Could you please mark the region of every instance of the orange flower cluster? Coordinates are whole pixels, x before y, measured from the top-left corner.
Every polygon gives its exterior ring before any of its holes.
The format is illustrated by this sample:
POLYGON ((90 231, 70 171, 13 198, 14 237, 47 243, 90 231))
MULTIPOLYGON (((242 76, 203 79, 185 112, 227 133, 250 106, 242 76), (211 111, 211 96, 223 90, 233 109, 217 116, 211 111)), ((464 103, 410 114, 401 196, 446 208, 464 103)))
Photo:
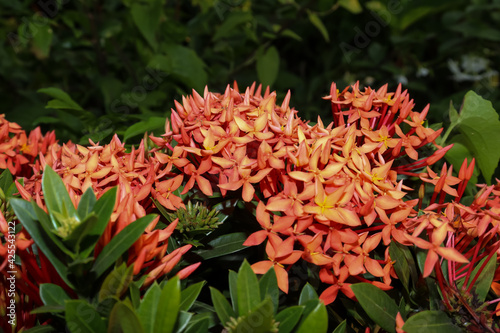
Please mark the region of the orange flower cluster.
MULTIPOLYGON (((160 172, 161 163, 147 154, 142 140, 137 150, 133 146, 130 152, 126 152, 124 145, 115 134, 109 144, 101 146, 92 142, 90 146, 86 147, 71 143, 60 145, 52 145, 45 156, 41 155, 34 167, 34 175, 25 181, 23 186, 16 184, 22 196, 26 200, 35 199, 40 206, 44 206, 41 196, 41 175, 46 164, 50 166, 60 174, 69 191, 70 196, 76 207, 82 194, 90 187, 95 193, 98 198, 107 190, 118 185, 117 199, 111 221, 100 240, 95 255, 115 236, 129 224, 150 212, 154 207, 151 200, 151 193, 155 191, 152 186, 160 186, 157 180, 161 179, 164 173, 160 172)), ((155 229, 159 216, 147 227, 145 232, 128 252, 129 264, 134 263, 134 275, 144 270, 148 277, 145 282, 146 286, 158 277, 170 272, 175 265, 180 261, 181 256, 192 247, 188 245, 177 249, 166 256, 168 239, 175 228, 177 222, 173 223, 166 229, 155 229)), ((194 265, 182 273, 185 277, 199 265, 194 265)))
MULTIPOLYGON (((440 260, 448 260, 449 281, 457 281, 482 259, 498 251, 499 243, 500 186, 483 188, 470 208, 459 203, 475 165, 464 162, 456 178, 445 164, 439 175, 429 167, 441 159, 452 146, 440 147, 433 142, 441 132, 424 126, 428 107, 421 112, 413 111, 414 104, 406 91, 387 92, 387 85, 375 90, 354 85, 339 92, 334 83, 325 99, 330 101, 334 121, 326 126, 318 116, 316 124, 302 120, 289 105, 291 96, 289 91, 280 105, 276 103, 276 93, 252 84, 241 94, 236 84, 222 94, 209 92, 206 87, 202 96, 196 92, 178 102, 166 122, 164 135, 150 138, 158 147, 148 151, 144 143, 128 152, 116 135, 107 146, 92 143, 87 147, 70 143, 58 145, 52 132, 43 137, 37 129, 27 137, 19 126, 1 119, 0 167, 9 168, 14 175, 25 178, 23 186, 16 184, 23 198, 36 200, 42 208, 41 175, 47 164, 61 175, 76 206, 86 188, 92 188, 98 197, 111 187, 118 186, 117 201, 112 219, 98 245, 97 252, 127 225, 155 209, 152 198, 171 211, 185 206, 178 193, 195 192, 208 198, 218 191, 222 196, 241 198, 250 205, 255 202, 255 216, 262 229, 248 236, 245 245, 259 245, 266 241, 266 252, 269 259, 251 265, 256 273, 264 273, 271 268, 275 269, 280 289, 288 293, 288 270, 300 259, 318 266, 320 279, 328 286, 319 297, 327 304, 333 302, 340 291, 349 297, 354 297, 349 284, 358 281, 369 282, 383 289, 389 289, 393 278, 397 278, 388 249, 392 241, 425 249, 428 253, 424 271, 425 276, 440 270, 440 260), (412 189, 402 183, 408 176, 421 181, 420 198, 408 199, 406 193, 412 189), (432 205, 417 214, 422 206, 425 184, 433 186, 432 205), (420 151, 423 146, 436 147, 431 156, 423 156, 420 151), (445 203, 445 198, 455 197, 454 202, 445 203)), ((167 242, 175 227, 175 222, 163 230, 155 229, 156 219, 129 251, 129 264, 134 263, 134 273, 148 273, 146 284, 171 270, 190 246, 181 247, 166 256, 167 242)), ((29 270, 20 268, 21 274, 42 275, 32 251, 28 234, 19 233, 26 246, 19 251, 23 265, 32 265, 29 270)), ((22 275, 26 292, 31 291, 35 301, 38 296, 37 277, 22 275)), ((196 263, 178 273, 184 278, 197 268, 196 263)), ((500 291, 500 268, 491 287, 500 291)))
POLYGON ((56 142, 55 132, 53 131, 48 133, 44 136, 42 136, 40 128, 33 130, 27 137, 26 133, 18 124, 7 121, 4 114, 0 114, 0 170, 9 169, 12 174, 16 176, 20 176, 31 175, 32 173, 30 164, 33 163, 39 154, 46 154, 48 148, 56 142))
MULTIPOLYGON (((155 185, 161 187, 159 181, 163 177, 160 171, 161 163, 146 153, 142 142, 137 149, 126 152, 124 145, 115 135, 109 144, 101 146, 92 142, 90 146, 86 147, 69 142, 61 146, 57 143, 53 131, 42 137, 39 127, 28 135, 17 124, 8 122, 1 116, 0 168, 8 168, 14 176, 24 177, 24 185, 16 181, 16 186, 23 199, 36 201, 40 207, 45 207, 41 185, 42 174, 46 165, 51 166, 62 178, 76 207, 85 189, 92 188, 98 198, 110 188, 118 186, 117 197, 114 212, 108 225, 95 250, 97 256, 102 248, 127 225, 151 212, 154 208, 150 197, 155 185)), ((144 285, 147 286, 159 277, 171 271, 179 262, 182 256, 190 249, 191 245, 181 247, 167 254, 168 239, 176 227, 177 220, 164 229, 155 229, 158 217, 148 227, 145 232, 128 251, 128 264, 134 264, 134 274, 142 273, 148 275, 144 285)), ((16 236, 16 253, 23 264, 16 269, 19 273, 17 287, 30 303, 26 309, 31 309, 42 304, 39 294, 39 284, 51 282, 60 285, 71 291, 59 277, 50 263, 42 253, 35 254, 32 247, 33 242, 23 228, 16 236), (38 261, 42 262, 42 269, 38 261)), ((5 275, 7 262, 7 243, 0 242, 0 269, 5 275)), ((185 268, 178 273, 181 278, 185 278, 198 267, 199 263, 185 268)), ((7 236, 7 223, 3 214, 0 214, 0 232, 7 236)), ((34 317, 28 315, 29 311, 17 317, 26 317, 24 321, 28 327, 34 317)), ((4 308, 6 298, 0 296, 0 308, 4 308)))
MULTIPOLYGON (((333 83, 330 95, 324 98, 331 101, 334 122, 325 127, 320 118, 314 125, 299 118, 295 109, 289 107, 290 91, 280 106, 276 102, 276 93, 252 85, 241 94, 236 84, 233 89, 228 86, 223 94, 213 93, 205 89, 203 97, 194 90, 192 95, 182 99, 182 104, 176 102, 163 137, 150 137, 160 149, 155 157, 166 165, 164 172, 171 172, 174 165, 180 174, 163 187, 156 187, 155 195, 163 205, 176 209, 182 202, 171 193, 185 181, 184 193, 195 188, 208 197, 217 191, 226 196, 232 191, 242 191, 237 196, 248 202, 257 200, 256 217, 262 229, 249 236, 244 245, 258 245, 267 240, 266 250, 269 260, 256 263, 252 266, 256 273, 263 273, 274 266, 281 290, 288 292, 287 269, 301 258, 320 267, 320 280, 331 285, 320 295, 326 304, 333 302, 340 290, 348 296, 353 297, 348 281, 354 280, 369 282, 386 289, 391 288, 391 279, 396 277, 388 251, 391 240, 407 245, 413 244, 429 250, 429 266, 436 261, 437 255, 459 262, 467 261, 464 257, 446 248, 441 249, 443 229, 427 228, 431 243, 417 237, 424 227, 415 228, 423 218, 417 218, 414 208, 420 200, 405 200, 406 190, 411 190, 398 180, 398 175, 418 176, 417 171, 440 160, 451 146, 442 148, 433 142, 441 132, 424 126, 428 106, 421 113, 413 110, 414 103, 400 85, 395 93, 387 92, 387 85, 377 90, 366 88, 362 92, 357 84, 339 93, 333 83), (432 143, 437 148, 431 156, 419 156, 419 148, 432 143), (373 250, 385 247, 385 258, 375 258, 373 250), (366 272, 376 278, 368 281, 363 276, 366 272)), ((422 180, 436 185, 437 193, 444 191, 453 196, 459 195, 450 187, 458 184, 462 193, 472 173, 465 163, 459 181, 449 173, 438 177, 429 169, 428 174, 421 174, 422 180)))

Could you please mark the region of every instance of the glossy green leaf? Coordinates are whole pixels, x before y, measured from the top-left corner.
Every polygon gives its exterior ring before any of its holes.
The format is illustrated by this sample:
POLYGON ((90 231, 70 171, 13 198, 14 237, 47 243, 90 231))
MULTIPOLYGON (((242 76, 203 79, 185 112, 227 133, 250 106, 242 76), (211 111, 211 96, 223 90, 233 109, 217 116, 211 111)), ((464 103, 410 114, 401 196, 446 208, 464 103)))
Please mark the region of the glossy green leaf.
POLYGON ((158 304, 160 297, 161 293, 161 289, 155 281, 147 290, 142 300, 137 313, 145 333, 154 333, 154 323, 156 315, 158 308, 158 304))
POLYGON ((65 305, 43 305, 45 306, 38 307, 31 311, 30 310, 30 314, 34 314, 51 313, 63 313, 65 310, 65 305))
POLYGON ((395 261, 394 268, 398 277, 406 290, 409 291, 410 289, 410 277, 413 283, 417 282, 418 276, 417 268, 412 254, 410 250, 407 246, 402 245, 395 242, 391 242, 389 249, 391 259, 395 261))
POLYGON ((107 333, 143 333, 144 331, 142 326, 136 313, 126 301, 120 301, 115 304, 110 314, 109 319, 108 328, 107 333))
POLYGON ((328 327, 328 314, 325 306, 320 300, 318 303, 302 322, 296 332, 299 333, 306 333, 313 332, 322 333, 327 331, 328 327))
MULTIPOLYGON (((32 208, 36 215, 38 221, 42 227, 46 234, 50 239, 52 243, 56 247, 61 251, 67 255, 72 258, 76 257, 75 253, 66 246, 60 236, 56 235, 55 230, 56 230, 50 219, 49 215, 41 208, 38 205, 35 201, 31 201, 32 208)), ((58 254, 61 259, 63 256, 58 254)))
POLYGON ((58 285, 53 284, 49 283, 45 283, 40 285, 40 297, 45 305, 64 306, 64 301, 71 299, 64 290, 63 288, 58 285))
POLYGON ((64 242, 67 246, 71 247, 75 253, 80 253, 80 246, 82 242, 88 235, 91 230, 96 226, 98 222, 98 217, 94 214, 89 215, 76 226, 66 238, 65 236, 64 242))
POLYGON ((396 316, 399 310, 395 302, 383 291, 369 283, 360 283, 351 285, 351 288, 362 307, 371 319, 385 330, 389 332, 395 332, 395 324, 396 316))
POLYGON ((243 244, 247 237, 244 232, 237 232, 220 236, 211 241, 207 245, 207 249, 196 251, 196 253, 204 259, 209 259, 218 257, 236 252, 242 250, 246 248, 243 244))
POLYGON ((273 307, 272 302, 268 297, 267 299, 258 304, 251 312, 239 318, 238 323, 233 331, 236 332, 267 333, 272 331, 273 323, 273 307))
POLYGON ((8 170, 10 169, 4 169, 0 175, 0 188, 5 194, 13 182, 14 180, 13 181, 12 173, 8 170))
POLYGON ((183 311, 188 311, 191 307, 200 293, 202 289, 205 284, 205 281, 202 281, 195 284, 193 284, 189 286, 185 289, 181 291, 181 295, 180 310, 183 311))
POLYGON ((229 322, 231 317, 236 318, 237 316, 233 309, 227 300, 220 291, 212 287, 210 287, 211 298, 218 317, 221 323, 224 325, 229 322))
POLYGON ((91 273, 95 273, 97 277, 101 276, 108 268, 112 266, 121 255, 130 248, 135 241, 139 238, 149 224, 154 220, 155 216, 153 215, 147 215, 135 221, 134 221, 125 227, 119 234, 112 238, 108 244, 103 249, 97 258, 91 270, 91 273))
POLYGON ((93 191, 91 187, 89 187, 81 197, 79 203, 78 202, 77 212, 80 219, 81 220, 83 220, 93 209, 97 200, 93 191))
POLYGON ((77 103, 65 92, 58 88, 52 87, 47 88, 43 88, 38 90, 37 92, 46 94, 50 96, 54 99, 47 104, 46 108, 61 109, 65 109, 83 111, 82 107, 77 103))
POLYGON ((312 286, 308 283, 306 283, 301 292, 299 299, 299 305, 305 305, 308 301, 313 300, 318 300, 318 296, 316 292, 312 286))
POLYGON ((173 332, 178 333, 179 333, 183 332, 185 328, 186 328, 193 316, 193 313, 188 312, 184 311, 179 311, 179 313, 177 321, 174 328, 173 332))
POLYGON ((463 331, 460 328, 452 324, 451 320, 444 312, 440 311, 422 311, 410 317, 405 323, 402 328, 405 332, 410 333, 417 333, 421 332, 432 333, 458 333, 463 331))
POLYGON ((234 312, 238 314, 238 294, 237 287, 238 283, 237 282, 238 278, 238 274, 235 272, 231 270, 229 270, 228 278, 229 282, 229 290, 234 312))
POLYGON ((258 280, 256 275, 253 271, 249 263, 245 260, 240 267, 238 274, 237 282, 238 312, 240 316, 245 315, 252 311, 260 302, 260 290, 258 280))
POLYGON ((114 209, 116 198, 117 187, 113 187, 105 192, 95 203, 92 212, 98 217, 98 221, 94 226, 88 233, 85 239, 82 241, 80 254, 82 258, 88 257, 95 247, 95 245, 103 233, 110 220, 111 215, 114 209))
MULTIPOLYGON (((451 165, 456 166, 457 170, 461 166, 464 160, 467 158, 469 165, 474 157, 471 151, 467 148, 466 144, 465 139, 461 133, 452 137, 448 143, 453 143, 453 147, 445 154, 445 158, 447 162, 451 165)), ((479 169, 476 167, 470 180, 469 179, 469 184, 476 184, 478 180, 479 169)))
POLYGON ((259 279, 260 297, 261 301, 267 297, 269 297, 272 301, 274 309, 274 313, 276 313, 278 308, 279 302, 279 290, 277 282, 276 274, 274 269, 270 269, 259 279))
POLYGON ((210 322, 209 318, 203 318, 199 320, 194 320, 192 319, 186 328, 184 332, 185 333, 205 333, 209 331, 209 328, 210 322))
POLYGON ((158 48, 158 43, 155 35, 159 24, 162 11, 161 9, 162 3, 161 1, 154 0, 147 3, 140 3, 138 2, 131 5, 130 12, 134 22, 137 27, 150 46, 155 50, 158 48))
POLYGON ((308 16, 309 20, 319 31, 322 35, 326 42, 330 42, 329 34, 327 29, 323 23, 318 15, 314 12, 308 10, 308 16))
POLYGON ((158 304, 158 309, 156 315, 154 326, 154 333, 170 333, 172 332, 176 322, 180 307, 180 284, 178 276, 174 276, 174 277, 170 279, 162 290, 158 304))
POLYGON ((122 263, 120 266, 111 271, 106 278, 105 278, 99 291, 98 298, 99 302, 102 302, 105 298, 112 297, 116 297, 119 299, 127 289, 133 278, 133 264, 127 267, 125 263, 122 263))
POLYGON ((491 178, 500 161, 500 150, 497 149, 497 142, 500 142, 500 126, 499 115, 492 106, 491 102, 484 99, 473 91, 469 91, 465 96, 461 110, 458 118, 455 123, 450 124, 450 128, 457 126, 464 139, 465 144, 476 158, 479 167, 488 184, 491 184, 491 178))
POLYGON ((32 206, 29 202, 21 199, 11 199, 10 203, 17 217, 34 241, 38 247, 52 264, 61 277, 68 286, 73 287, 72 283, 68 280, 67 273, 67 268, 61 259, 61 254, 43 228, 38 222, 32 206))
POLYGON ((338 325, 332 333, 346 333, 347 331, 347 321, 345 320, 338 325))
POLYGON ((272 86, 276 80, 279 71, 280 63, 280 57, 277 48, 271 45, 264 53, 260 54, 257 58, 256 66, 257 72, 258 77, 263 86, 272 86))
POLYGON ((133 137, 137 135, 143 135, 147 132, 152 132, 156 130, 164 128, 165 124, 165 117, 158 117, 154 116, 147 119, 148 120, 138 122, 128 127, 124 134, 123 140, 126 142, 128 139, 133 137))
MULTIPOLYGON (((487 296, 494 278, 495 273, 496 269, 497 258, 497 254, 495 253, 486 264, 481 272, 474 285, 472 289, 477 296, 480 302, 484 302, 487 296)), ((472 272, 468 281, 467 287, 469 287, 475 277, 479 272, 479 270, 488 258, 489 257, 485 257, 475 265, 474 269, 472 272)), ((462 278, 457 284, 459 288, 461 288, 466 278, 462 278)))
POLYGON ((275 319, 279 324, 278 329, 279 327, 279 333, 291 333, 301 318, 304 308, 304 306, 289 306, 281 311, 276 315, 275 319))
POLYGON ((65 318, 67 327, 71 333, 99 333, 107 331, 105 323, 101 318, 99 314, 94 307, 91 306, 87 301, 81 300, 68 300, 66 304, 65 318))
POLYGON ((55 226, 61 225, 55 220, 54 213, 60 214, 63 218, 74 219, 78 220, 79 218, 66 188, 61 178, 51 167, 47 165, 43 173, 42 180, 42 188, 47 209, 55 226))

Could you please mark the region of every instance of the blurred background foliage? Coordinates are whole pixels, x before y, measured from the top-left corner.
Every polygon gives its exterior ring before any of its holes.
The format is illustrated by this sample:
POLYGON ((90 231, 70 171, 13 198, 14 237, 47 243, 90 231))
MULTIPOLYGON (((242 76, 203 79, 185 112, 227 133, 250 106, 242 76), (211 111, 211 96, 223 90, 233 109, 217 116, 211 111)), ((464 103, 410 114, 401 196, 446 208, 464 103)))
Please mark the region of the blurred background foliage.
POLYGON ((44 131, 55 129, 59 139, 87 143, 89 137, 96 141, 109 139, 114 132, 131 144, 140 140, 146 130, 162 133, 165 119, 174 103, 193 88, 202 94, 205 84, 213 91, 222 91, 236 79, 241 89, 255 81, 270 85, 282 99, 289 88, 292 92, 291 105, 300 111, 301 117, 315 121, 318 114, 327 122, 331 120, 329 103, 320 98, 328 94, 332 80, 341 88, 358 80, 362 85, 378 87, 388 82, 391 90, 401 82, 415 100, 418 111, 431 102, 430 121, 447 124, 450 99, 458 111, 466 91, 473 90, 493 103, 496 110, 500 110, 500 97, 498 91, 498 71, 500 58, 500 0, 390 0, 372 1, 344 0, 273 0, 269 1, 231 0, 106 0, 0 0, 0 35, 5 37, 0 45, 0 108, 8 120, 17 122, 28 130, 40 125, 44 131))

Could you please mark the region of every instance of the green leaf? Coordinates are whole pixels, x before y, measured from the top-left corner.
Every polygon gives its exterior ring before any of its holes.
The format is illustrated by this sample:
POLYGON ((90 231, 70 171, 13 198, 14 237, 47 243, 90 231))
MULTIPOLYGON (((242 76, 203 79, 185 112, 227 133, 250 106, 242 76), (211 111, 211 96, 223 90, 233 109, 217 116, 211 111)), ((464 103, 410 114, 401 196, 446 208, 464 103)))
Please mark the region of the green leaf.
POLYGON ((32 208, 36 215, 38 221, 42 227, 46 234, 51 240, 54 245, 61 251, 69 256, 69 257, 74 258, 76 257, 75 253, 69 249, 67 247, 59 236, 55 232, 55 228, 50 219, 49 215, 41 208, 38 205, 35 201, 31 201, 32 208))
POLYGON ((237 284, 238 279, 238 275, 235 271, 229 270, 228 278, 229 282, 229 290, 231 299, 233 306, 233 310, 238 313, 238 293, 237 289, 238 283, 237 284))
POLYGON ((247 237, 244 232, 237 232, 223 235, 209 242, 206 247, 209 248, 204 250, 200 250, 194 253, 200 256, 204 259, 209 259, 222 256, 236 252, 242 250, 246 248, 243 244, 247 237))
POLYGON ((363 10, 359 2, 359 0, 339 0, 338 4, 350 12, 354 14, 357 14, 362 12, 363 10))
POLYGON ((83 221, 78 224, 64 240, 65 244, 72 247, 73 251, 76 253, 80 253, 80 245, 83 239, 88 236, 89 232, 95 227, 98 222, 97 215, 91 214, 86 217, 83 221))
POLYGON ((5 193, 6 193, 13 182, 13 178, 11 172, 10 173, 9 169, 5 169, 0 175, 0 189, 5 193))
POLYGON ((105 192, 95 203, 92 211, 98 218, 98 220, 91 231, 89 231, 86 238, 82 241, 81 248, 80 256, 84 258, 89 256, 94 249, 97 242, 103 233, 110 220, 111 215, 114 209, 116 198, 117 187, 113 187, 105 192))
POLYGON ((67 93, 58 88, 52 87, 47 88, 43 88, 38 90, 37 92, 46 94, 54 98, 54 99, 48 102, 46 108, 61 109, 65 109, 83 111, 83 108, 73 100, 71 98, 67 93))
MULTIPOLYGON (((453 143, 453 147, 445 154, 445 159, 450 165, 457 166, 457 171, 462 164, 465 159, 467 159, 469 164, 471 163, 473 156, 471 151, 466 147, 463 135, 459 134, 454 136, 450 139, 449 143, 453 143)), ((476 184, 479 173, 478 168, 475 168, 473 175, 469 181, 469 184, 476 184)))
POLYGON ((38 247, 44 254, 54 267, 66 284, 72 288, 74 287, 68 279, 67 274, 68 276, 67 268, 60 258, 61 254, 55 246, 50 238, 37 220, 36 215, 31 204, 25 200, 19 199, 11 199, 10 203, 18 219, 27 231, 38 247))
POLYGON ((89 187, 82 196, 78 204, 77 213, 80 219, 80 220, 84 220, 86 216, 90 214, 90 213, 93 209, 97 200, 96 199, 95 195, 91 187, 89 187))
POLYGON ((139 308, 137 312, 139 318, 145 333, 154 333, 154 322, 158 308, 158 304, 160 297, 161 293, 161 289, 155 281, 147 290, 142 300, 139 308))
POLYGON ((272 331, 273 321, 273 307, 272 302, 268 297, 267 299, 258 304, 251 312, 241 317, 238 321, 238 323, 233 331, 237 332, 267 333, 272 331))
POLYGON ((260 302, 260 290, 258 280, 256 275, 253 271, 249 263, 245 259, 240 268, 238 273, 237 284, 237 294, 238 312, 240 316, 246 315, 254 309, 260 302))
MULTIPOLYGON (((481 272, 474 285, 472 289, 477 295, 480 302, 484 302, 490 289, 492 283, 494 278, 496 268, 497 258, 497 254, 495 253, 486 264, 481 272)), ((476 265, 470 276, 467 287, 470 287, 470 285, 475 276, 477 275, 481 267, 489 257, 485 257, 478 263, 476 265)), ((462 278, 457 285, 460 289, 461 288, 466 278, 462 278)))
POLYGON ((41 25, 37 26, 37 33, 33 37, 33 51, 35 55, 39 59, 44 59, 49 56, 53 35, 53 31, 50 25, 46 24, 47 25, 41 25))
POLYGON ((85 333, 100 333, 106 331, 106 326, 104 322, 95 308, 90 305, 87 301, 81 300, 71 300, 66 302, 65 318, 68 330, 73 333, 78 333, 76 332, 85 333))
POLYGON ((196 320, 196 321, 192 319, 185 330, 184 333, 205 333, 209 331, 210 318, 203 318, 200 320, 196 320))
POLYGON ((164 47, 166 55, 156 55, 147 66, 164 72, 173 76, 184 84, 186 87, 193 88, 199 92, 202 92, 208 80, 208 76, 205 70, 206 66, 202 59, 197 55, 195 51, 181 45, 171 44, 164 47))
POLYGON ((338 325, 332 333, 346 333, 347 331, 347 321, 345 320, 338 325))
POLYGON ((63 218, 72 219, 79 219, 78 215, 65 186, 61 178, 51 167, 47 165, 43 173, 42 180, 42 188, 45 202, 48 212, 52 220, 57 229, 61 225, 60 221, 56 221, 57 219, 54 213, 60 214, 63 218))
POLYGON ((398 277, 402 283, 405 289, 409 292, 410 288, 410 277, 413 283, 418 282, 418 274, 416 264, 414 260, 413 256, 410 250, 407 246, 402 245, 395 242, 391 242, 389 249, 391 259, 395 261, 394 268, 398 277))
POLYGON ((54 306, 64 306, 64 300, 70 300, 70 298, 64 290, 63 288, 58 285, 53 284, 49 283, 45 283, 40 285, 40 297, 45 305, 54 306))
POLYGON ((179 311, 178 319, 175 325, 173 332, 178 333, 179 333, 183 332, 185 328, 186 328, 193 316, 193 313, 188 312, 184 311, 179 311))
POLYGON ((212 287, 210 287, 211 298, 217 315, 223 326, 224 325, 229 322, 231 317, 236 318, 238 317, 229 303, 222 293, 216 289, 212 287))
POLYGON ((313 12, 308 10, 308 16, 309 20, 319 31, 322 35, 326 42, 330 42, 328 31, 321 20, 317 14, 313 12))
POLYGON ((301 333, 317 332, 319 333, 326 332, 328 328, 328 314, 325 306, 320 300, 315 307, 307 316, 303 321, 296 332, 301 333))
POLYGON ((175 276, 169 280, 163 289, 160 296, 158 305, 158 309, 156 315, 154 327, 154 332, 163 333, 170 333, 172 332, 176 322, 180 307, 180 284, 178 276, 175 276))
POLYGON ((101 302, 105 299, 109 297, 115 297, 119 299, 128 288, 129 285, 133 278, 133 264, 128 267, 123 262, 120 266, 111 271, 105 279, 99 291, 98 298, 99 302, 101 302))
POLYGON ((202 281, 195 284, 190 285, 190 286, 183 290, 182 289, 181 295, 180 310, 183 311, 188 311, 191 307, 200 293, 206 281, 202 281))
POLYGON ((117 302, 114 306, 110 314, 109 319, 108 328, 107 333, 143 333, 144 331, 142 326, 137 315, 130 305, 126 302, 117 302))
POLYGON ((457 123, 459 119, 459 115, 457 110, 455 108, 452 101, 450 101, 449 110, 449 115, 450 121, 453 125, 453 123, 457 123))
POLYGON ((51 313, 63 313, 65 310, 65 305, 46 305, 48 306, 44 306, 38 307, 30 312, 30 314, 34 314, 51 313))
POLYGON ((239 11, 233 11, 226 17, 221 25, 217 29, 213 37, 213 41, 217 41, 224 38, 230 37, 238 33, 238 27, 252 20, 252 16, 250 12, 246 11, 247 12, 239 11))
POLYGON ((149 224, 155 219, 155 215, 150 214, 130 223, 117 235, 111 239, 109 243, 105 246, 97 258, 91 270, 91 273, 95 273, 97 278, 103 274, 123 253, 129 249, 132 245, 141 235, 149 224))
POLYGON ((258 77, 264 87, 267 86, 272 86, 276 79, 278 75, 280 64, 280 59, 278 51, 273 45, 267 49, 265 53, 261 53, 257 58, 256 66, 258 77))
POLYGON ((460 132, 464 138, 465 143, 468 148, 476 158, 480 169, 487 183, 491 185, 491 178, 500 161, 500 150, 496 148, 500 140, 500 123, 498 114, 492 106, 491 102, 484 99, 471 90, 465 96, 459 117, 456 123, 460 132))
POLYGON ((399 311, 395 302, 383 291, 369 283, 360 283, 352 285, 351 288, 362 307, 371 319, 385 330, 389 332, 395 332, 395 324, 396 316, 399 311))
POLYGON ((441 333, 445 332, 447 333, 462 332, 462 330, 456 326, 452 324, 451 320, 444 312, 440 311, 423 311, 414 315, 408 319, 405 323, 402 328, 405 332, 410 333, 426 332, 427 333, 441 333))
POLYGON ((275 270, 272 268, 267 271, 259 280, 260 296, 261 299, 265 299, 267 297, 271 298, 274 308, 274 313, 276 313, 278 308, 279 302, 279 290, 275 270))
POLYGON ((275 319, 279 324, 278 329, 279 327, 279 333, 287 333, 292 332, 295 326, 296 326, 300 319, 304 309, 304 306, 291 306, 286 308, 277 314, 275 319))
POLYGON ((154 116, 147 119, 147 120, 136 123, 128 127, 124 134, 124 138, 123 140, 125 143, 128 139, 140 134, 142 135, 146 132, 151 132, 165 127, 165 117, 160 117, 154 116))
POLYGON ((318 300, 318 296, 316 292, 312 286, 308 283, 306 283, 301 292, 299 299, 299 305, 305 305, 308 301, 313 300, 318 300))
POLYGON ((159 24, 162 11, 162 1, 153 0, 146 4, 142 3, 135 3, 131 5, 130 11, 134 22, 137 27, 143 36, 152 48, 156 51, 158 47, 158 43, 156 39, 155 34, 159 24))

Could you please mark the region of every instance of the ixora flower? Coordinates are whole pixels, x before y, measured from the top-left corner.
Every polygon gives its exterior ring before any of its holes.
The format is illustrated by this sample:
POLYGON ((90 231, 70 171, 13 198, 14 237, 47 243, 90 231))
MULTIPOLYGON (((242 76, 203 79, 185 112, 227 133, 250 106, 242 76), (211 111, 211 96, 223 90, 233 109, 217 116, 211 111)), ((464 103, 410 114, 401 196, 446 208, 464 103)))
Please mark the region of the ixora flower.
MULTIPOLYGON (((78 207, 90 189, 99 200, 116 190, 116 199, 108 223, 93 248, 96 257, 127 228, 143 222, 150 212, 160 210, 174 221, 162 228, 158 218, 151 219, 137 240, 127 250, 126 262, 133 275, 145 275, 144 287, 172 271, 193 244, 169 249, 169 238, 177 228, 186 232, 215 229, 218 225, 213 208, 193 207, 186 198, 242 201, 255 217, 258 230, 248 235, 245 246, 265 246, 266 258, 251 265, 255 273, 262 274, 273 268, 279 288, 288 294, 291 269, 299 260, 312 266, 323 284, 320 298, 325 305, 335 302, 340 292, 353 299, 357 296, 350 287, 364 281, 384 290, 393 289, 399 259, 391 249, 398 246, 418 249, 424 277, 431 276, 437 280, 446 308, 452 312, 457 303, 482 309, 474 298, 466 305, 460 297, 471 295, 471 288, 490 261, 494 272, 488 286, 497 293, 500 274, 498 250, 500 246, 500 185, 483 187, 469 206, 460 203, 467 184, 473 174, 474 162, 464 161, 457 176, 445 164, 439 174, 431 169, 452 146, 439 146, 436 141, 441 132, 425 126, 428 105, 420 112, 414 110, 414 102, 400 84, 395 92, 388 92, 388 87, 361 89, 357 83, 341 91, 332 83, 329 96, 323 97, 330 105, 334 122, 325 125, 319 116, 316 123, 300 119, 297 110, 290 106, 291 92, 287 93, 281 105, 277 101, 277 94, 254 84, 240 92, 236 84, 221 93, 210 92, 206 87, 202 95, 195 91, 180 102, 175 101, 163 135, 148 137, 157 146, 151 149, 143 140, 138 146, 127 149, 116 134, 108 144, 91 143, 87 146, 70 143, 58 144, 52 132, 43 137, 38 129, 28 135, 18 126, 0 118, 0 168, 8 168, 16 178, 16 187, 23 199, 34 201, 39 210, 47 210, 48 193, 42 187, 42 175, 51 168, 61 178, 73 208, 78 207), (431 200, 424 200, 426 186, 431 188, 431 200), (418 195, 411 195, 412 185, 418 188, 418 195)), ((56 271, 41 253, 38 260, 29 233, 23 229, 18 233, 23 284, 23 290, 31 301, 41 306, 38 287, 47 276, 37 263, 47 263, 51 272, 56 271)), ((58 221, 56 235, 63 239, 70 237, 83 221, 53 214, 52 218, 58 221)), ((184 268, 177 274, 184 279, 198 267, 199 263, 184 268)), ((401 332, 404 322, 401 313, 397 319, 397 329, 401 332)), ((56 281, 64 288, 68 289, 67 281, 56 281)), ((188 239, 197 246, 198 239, 188 239)), ((3 243, 0 255, 5 258, 3 243)))
MULTIPOLYGON (((458 178, 445 166, 439 177, 429 168, 441 159, 452 146, 442 147, 434 143, 442 131, 423 126, 429 106, 420 112, 413 110, 414 103, 400 85, 395 92, 389 92, 386 85, 377 90, 369 88, 361 90, 358 83, 339 92, 334 82, 326 99, 330 101, 334 121, 326 126, 319 118, 315 125, 301 119, 289 104, 291 96, 289 91, 281 105, 276 103, 276 93, 253 85, 240 92, 237 86, 229 87, 221 94, 211 92, 206 88, 202 96, 195 91, 176 104, 166 125, 170 130, 162 138, 150 137, 159 144, 160 154, 190 160, 185 164, 178 164, 176 174, 189 176, 188 187, 209 195, 218 190, 223 196, 238 197, 251 204, 255 202, 257 222, 263 229, 250 235, 244 245, 255 246, 267 241, 266 252, 269 259, 252 265, 256 273, 263 273, 271 267, 275 269, 281 290, 288 291, 288 271, 299 257, 321 268, 323 282, 333 284, 320 297, 327 303, 333 302, 339 290, 351 298, 350 283, 357 281, 370 282, 384 289, 391 288, 391 276, 395 278, 392 258, 383 249, 396 242, 406 246, 416 246, 428 251, 425 273, 429 274, 443 259, 458 266, 470 265, 470 256, 459 253, 449 242, 452 233, 462 232, 449 222, 433 223, 415 210, 422 200, 406 198, 411 189, 400 180, 400 175, 416 177, 435 187, 431 203, 439 196, 441 204, 448 193, 458 202, 472 173, 473 164, 463 164, 458 178), (435 150, 431 155, 421 152, 424 146, 435 150), (381 257, 375 254, 381 251, 387 255, 381 257), (420 173, 425 166, 428 173, 420 173), (365 279, 367 272, 373 277, 365 279)), ((165 163, 173 163, 167 157, 165 163)))

